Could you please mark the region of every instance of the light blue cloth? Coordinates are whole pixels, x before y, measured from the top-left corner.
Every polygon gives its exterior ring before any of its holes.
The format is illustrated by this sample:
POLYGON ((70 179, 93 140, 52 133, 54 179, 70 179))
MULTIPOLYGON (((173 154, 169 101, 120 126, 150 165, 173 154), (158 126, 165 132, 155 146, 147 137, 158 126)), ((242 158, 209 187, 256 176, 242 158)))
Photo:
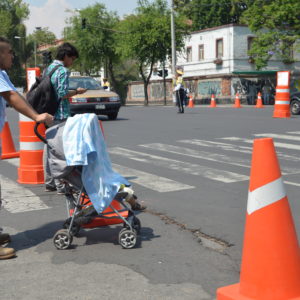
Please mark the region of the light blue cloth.
MULTIPOLYGON (((15 87, 14 86, 11 82, 6 72, 5 71, 0 69, 0 92, 15 91, 16 91, 15 87)), ((0 95, 0 134, 2 130, 5 123, 5 116, 6 102, 2 96, 0 95)), ((1 137, 0 135, 0 160, 1 158, 2 148, 1 137)))
POLYGON ((83 166, 81 178, 86 191, 96 210, 99 213, 103 212, 109 205, 118 191, 121 184, 130 185, 126 179, 112 170, 111 162, 106 147, 97 116, 94 114, 79 114, 72 117, 68 118, 65 125, 63 133, 63 147, 67 165, 72 166, 83 166))

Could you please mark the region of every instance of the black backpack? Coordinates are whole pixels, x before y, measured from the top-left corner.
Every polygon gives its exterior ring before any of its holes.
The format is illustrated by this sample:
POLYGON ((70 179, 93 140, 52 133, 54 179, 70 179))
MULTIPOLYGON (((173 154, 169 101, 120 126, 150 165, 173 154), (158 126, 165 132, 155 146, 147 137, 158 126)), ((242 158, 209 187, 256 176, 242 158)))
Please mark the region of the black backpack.
POLYGON ((58 101, 54 88, 51 82, 51 77, 53 74, 61 65, 58 65, 53 68, 49 74, 41 77, 36 77, 36 82, 32 86, 26 96, 26 98, 29 103, 39 114, 44 113, 48 113, 54 115, 59 107, 60 101, 58 101))

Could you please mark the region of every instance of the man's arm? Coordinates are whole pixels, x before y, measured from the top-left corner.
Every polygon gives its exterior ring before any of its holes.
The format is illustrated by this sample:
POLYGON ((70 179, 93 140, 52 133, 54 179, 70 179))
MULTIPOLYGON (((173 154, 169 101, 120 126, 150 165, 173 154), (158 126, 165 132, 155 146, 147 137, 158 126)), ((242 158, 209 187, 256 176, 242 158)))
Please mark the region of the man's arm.
POLYGON ((15 91, 5 91, 7 92, 2 92, 0 93, 6 101, 20 113, 30 118, 36 122, 40 122, 45 123, 49 126, 51 124, 53 120, 53 116, 47 113, 42 114, 38 114, 26 101, 22 96, 15 91))

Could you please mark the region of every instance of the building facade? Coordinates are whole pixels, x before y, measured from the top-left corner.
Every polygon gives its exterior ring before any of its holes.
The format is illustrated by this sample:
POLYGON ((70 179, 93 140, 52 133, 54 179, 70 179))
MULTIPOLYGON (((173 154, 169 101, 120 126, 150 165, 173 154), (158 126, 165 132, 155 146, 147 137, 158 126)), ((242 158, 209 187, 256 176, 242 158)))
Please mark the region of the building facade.
MULTIPOLYGON (((296 52, 292 54, 296 62, 289 64, 285 64, 273 57, 269 61, 268 66, 261 71, 257 71, 251 57, 249 57, 248 52, 255 36, 247 26, 232 24, 201 30, 194 32, 186 39, 184 52, 177 54, 177 66, 183 67, 185 84, 195 98, 196 103, 208 104, 213 93, 216 97, 218 103, 229 103, 234 101, 235 94, 238 92, 242 96, 242 101, 250 104, 254 104, 258 91, 262 92, 265 99, 266 104, 272 104, 275 91, 276 77, 276 71, 290 70, 292 75, 293 81, 298 80, 300 72, 300 54, 296 52)), ((164 91, 162 78, 160 78, 155 71, 148 88, 149 102, 159 102, 163 100, 164 91)), ((142 102, 144 98, 143 86, 143 82, 133 82, 129 85, 127 102, 142 102)), ((167 87, 166 92, 168 101, 172 101, 172 87, 171 70, 168 68, 167 87)), ((160 65, 155 67, 160 70, 160 65)))

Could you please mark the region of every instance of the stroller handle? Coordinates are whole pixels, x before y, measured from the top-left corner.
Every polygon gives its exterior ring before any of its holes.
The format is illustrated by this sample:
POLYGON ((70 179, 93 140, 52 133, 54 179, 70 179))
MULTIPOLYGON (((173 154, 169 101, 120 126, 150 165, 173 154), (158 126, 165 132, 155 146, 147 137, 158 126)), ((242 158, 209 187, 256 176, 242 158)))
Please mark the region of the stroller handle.
POLYGON ((42 123, 39 123, 37 122, 34 127, 34 132, 36 135, 43 143, 48 144, 47 140, 41 135, 40 134, 38 131, 38 126, 42 123))

